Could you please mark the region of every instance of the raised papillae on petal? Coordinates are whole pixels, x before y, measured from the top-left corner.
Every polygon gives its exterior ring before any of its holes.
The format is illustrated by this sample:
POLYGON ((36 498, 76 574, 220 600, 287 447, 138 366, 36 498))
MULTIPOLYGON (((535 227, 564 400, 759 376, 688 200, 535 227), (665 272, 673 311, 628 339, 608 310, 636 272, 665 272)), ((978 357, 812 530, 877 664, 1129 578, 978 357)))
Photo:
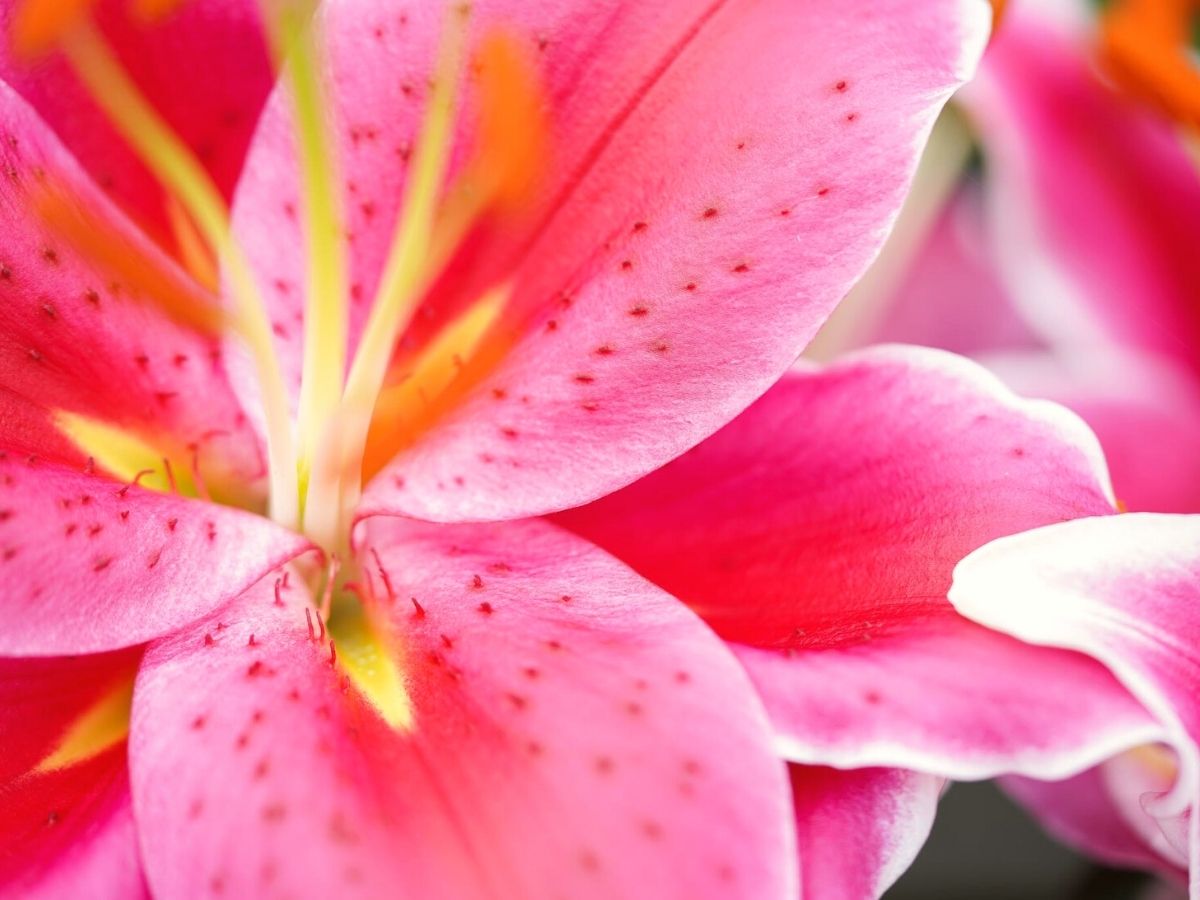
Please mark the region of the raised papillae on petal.
MULTIPOLYGON (((866 22, 833 4, 698 2, 569 4, 492 1, 471 4, 464 76, 435 234, 454 234, 456 183, 470 173, 476 147, 487 161, 545 159, 541 165, 513 164, 504 194, 522 197, 474 218, 433 282, 421 293, 396 355, 411 358, 497 286, 511 285, 501 320, 461 358, 462 372, 454 385, 424 396, 373 429, 383 443, 390 425, 398 458, 367 487, 365 511, 403 511, 434 519, 501 518, 549 510, 591 499, 675 455, 733 416, 786 368, 873 254, 894 214, 931 121, 944 98, 971 72, 987 31, 991 8, 984 2, 886 3, 866 22)), ((391 255, 396 219, 414 184, 431 101, 447 77, 437 69, 453 5, 437 3, 386 14, 361 0, 325 3, 318 18, 327 43, 330 94, 352 243, 349 263, 351 344, 355 344, 391 255)), ((284 368, 300 383, 305 271, 302 207, 287 96, 281 92, 268 106, 235 199, 233 219, 270 302, 284 368)))
POLYGON ((0 655, 34 656, 97 651, 134 645, 170 632, 204 616, 258 580, 264 573, 306 551, 310 545, 300 536, 250 513, 153 491, 35 456, 19 456, 0 448, 0 575, 3 579, 5 627, 0 632, 0 655))
POLYGON ((734 646, 767 703, 784 751, 793 759, 841 766, 892 765, 974 779, 1013 769, 1059 778, 1156 733, 1156 725, 1103 668, 1080 655, 1033 649, 957 617, 946 600, 954 565, 974 549, 998 537, 1052 522, 1112 511, 1107 478, 1095 439, 1071 413, 1049 403, 1019 400, 980 367, 943 352, 890 346, 849 356, 824 370, 794 372, 727 428, 666 467, 605 500, 559 515, 558 521, 604 547, 688 604, 734 646))
POLYGON ((286 587, 264 582, 203 625, 151 648, 136 685, 131 747, 134 794, 151 889, 161 895, 285 896, 511 898, 525 899, 638 897, 780 900, 796 896, 795 847, 784 769, 772 752, 765 718, 735 660, 690 612, 595 548, 544 523, 448 528, 374 519, 360 528, 362 593, 400 652, 394 657, 411 704, 411 721, 394 727, 345 668, 335 604, 329 632, 303 614, 309 601, 295 578, 286 587))
POLYGON ((129 724, 129 701, 140 650, 80 657, 0 661, 0 794, 0 895, 41 900, 76 894, 84 884, 96 897, 123 900, 147 896, 139 860, 125 760, 125 741, 129 724))
MULTIPOLYGON (((971 555, 956 569, 950 599, 963 615, 1025 641, 1086 653, 1103 662, 1158 719, 1162 730, 1158 744, 1106 765, 1104 798, 1126 830, 1116 848, 1129 853, 1128 832, 1142 836, 1144 848, 1154 849, 1166 864, 1190 870, 1194 898, 1200 862, 1194 822, 1198 799, 1200 709, 1196 702, 1200 667, 1195 648, 1200 637, 1200 516, 1130 514, 1058 524, 994 542, 971 555)), ((1089 844, 1097 842, 1098 822, 1092 821, 1074 836, 1089 844)), ((1079 828, 1080 819, 1065 813, 1066 823, 1079 828)))

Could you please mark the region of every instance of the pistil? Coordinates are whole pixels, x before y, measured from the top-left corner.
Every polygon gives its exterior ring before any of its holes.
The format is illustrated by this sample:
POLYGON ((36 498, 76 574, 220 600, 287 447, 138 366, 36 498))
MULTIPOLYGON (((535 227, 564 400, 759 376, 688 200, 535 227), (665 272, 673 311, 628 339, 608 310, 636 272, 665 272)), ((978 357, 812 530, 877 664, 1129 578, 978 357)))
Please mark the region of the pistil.
POLYGON ((437 205, 448 162, 458 82, 466 44, 466 17, 452 15, 447 21, 424 124, 414 155, 412 172, 387 263, 350 372, 338 412, 328 428, 316 456, 306 506, 305 531, 321 544, 332 547, 348 538, 349 516, 361 492, 361 462, 376 400, 383 386, 395 343, 419 303, 429 275, 426 259, 430 251, 437 205))
POLYGON ((307 287, 304 326, 304 352, 298 417, 300 490, 303 499, 313 458, 341 398, 345 366, 347 335, 346 271, 342 214, 337 167, 327 137, 329 130, 324 112, 328 107, 321 75, 320 43, 315 39, 316 22, 310 18, 310 11, 287 6, 274 17, 264 2, 264 15, 270 23, 275 53, 285 71, 290 86, 301 177, 301 197, 306 228, 307 287))

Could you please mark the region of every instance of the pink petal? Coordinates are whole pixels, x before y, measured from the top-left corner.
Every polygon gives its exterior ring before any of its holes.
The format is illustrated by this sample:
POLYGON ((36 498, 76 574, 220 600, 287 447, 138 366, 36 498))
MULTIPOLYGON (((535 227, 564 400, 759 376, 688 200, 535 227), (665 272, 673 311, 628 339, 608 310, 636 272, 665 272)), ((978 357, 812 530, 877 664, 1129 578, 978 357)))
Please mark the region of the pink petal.
POLYGON ((859 344, 895 342, 927 345, 963 354, 974 355, 996 350, 1010 351, 1039 345, 1008 296, 985 222, 981 192, 975 182, 966 182, 945 206, 886 300, 886 307, 859 344))
POLYGON ((543 523, 444 529, 398 521, 369 523, 367 536, 384 569, 369 555, 363 562, 378 590, 388 585, 396 598, 380 608, 403 643, 402 664, 415 719, 411 731, 392 730, 330 664, 330 646, 309 638, 297 591, 284 592, 286 607, 277 607, 265 582, 222 613, 220 633, 210 624, 151 648, 136 689, 131 753, 134 793, 151 886, 165 897, 219 889, 231 896, 273 895, 471 898, 789 898, 795 895, 794 846, 785 772, 771 750, 766 720, 736 662, 688 611, 597 550, 543 523))
MULTIPOLYGON (((991 16, 982 2, 892 0, 875 6, 868 21, 835 3, 581 2, 490 2, 471 4, 476 29, 502 23, 518 37, 545 76, 554 159, 523 222, 495 224, 446 276, 422 310, 418 337, 479 296, 489 283, 511 275, 515 285, 507 327, 516 342, 495 368, 377 479, 367 495, 366 512, 397 511, 437 520, 514 517, 578 504, 625 484, 713 432, 761 393, 793 360, 869 261, 894 216, 932 119, 949 93, 971 73, 991 16)), ((327 4, 353 239, 355 292, 364 307, 373 292, 403 189, 403 155, 414 139, 445 3, 388 17, 363 0, 327 4)), ((303 271, 291 149, 282 98, 269 109, 237 197, 236 218, 272 300, 294 381, 298 370, 303 271)))
POLYGON ((0 577, 5 583, 4 628, 0 630, 0 655, 52 655, 98 651, 138 644, 199 619, 237 595, 271 569, 307 550, 308 541, 257 516, 229 508, 126 486, 33 457, 21 458, 0 451, 0 577))
POLYGON ((824 767, 792 766, 790 771, 794 795, 801 860, 802 897, 806 900, 877 900, 911 864, 929 834, 944 781, 938 777, 896 769, 864 769, 844 771, 824 767))
POLYGON ((22 395, 40 407, 69 410, 167 438, 180 447, 195 445, 200 464, 234 471, 245 481, 261 475, 263 466, 258 442, 217 363, 217 342, 171 322, 144 297, 95 267, 43 223, 34 209, 35 195, 49 187, 69 195, 76 205, 182 286, 188 282, 116 211, 26 104, 9 88, 0 82, 0 170, 0 230, 5 236, 0 255, 0 388, 22 395))
POLYGON ((956 617, 945 598, 954 565, 972 550, 1003 534, 1111 509, 1102 462, 1094 439, 1069 412, 1047 403, 1019 400, 974 364, 942 352, 893 347, 853 355, 823 371, 794 373, 722 432, 665 468, 612 497, 560 516, 559 521, 609 550, 690 605, 733 645, 762 693, 786 754, 795 760, 844 766, 895 765, 972 779, 1008 770, 1063 776, 1154 732, 1144 713, 1101 667, 1077 655, 1030 649, 956 617))
POLYGON ((125 757, 125 743, 67 769, 29 777, 3 789, 4 804, 0 816, 0 893, 25 900, 53 900, 80 895, 81 886, 87 885, 87 896, 103 900, 132 900, 149 897, 141 869, 125 757))
POLYGON ((1200 263, 1190 236, 1200 232, 1200 187, 1191 158, 1171 125, 1148 109, 1122 98, 1097 78, 1080 41, 1038 15, 1037 4, 1016 5, 989 50, 980 78, 963 96, 983 133, 1005 276, 1033 321, 1070 346, 1095 340, 1162 353, 1194 368, 1200 343, 1200 314, 1194 301, 1200 263))
POLYGON ((1189 369, 1160 358, 1098 351, 1084 354, 1012 356, 988 360, 1009 386, 1023 393, 1055 400, 1076 411, 1098 435, 1112 474, 1114 491, 1124 508, 1134 511, 1189 512, 1200 509, 1200 468, 1195 463, 1200 456, 1200 382, 1189 369))
POLYGON ((51 752, 69 724, 103 694, 118 678, 131 677, 141 652, 124 652, 97 656, 35 660, 0 660, 0 786, 0 895, 45 900, 78 895, 82 885, 88 885, 88 897, 118 900, 147 897, 137 847, 123 743, 65 769, 43 773, 31 771, 51 752))
POLYGON ((1195 741, 1200 733, 1200 711, 1195 702, 1200 666, 1193 649, 1200 634, 1200 550, 1200 517, 1142 514, 1070 522, 997 541, 969 557, 957 569, 950 599, 963 614, 1024 641, 1087 653, 1106 665, 1157 718, 1178 760, 1178 776, 1168 792, 1147 791, 1144 778, 1127 769, 1120 784, 1114 784, 1117 807, 1135 811, 1138 805, 1157 820, 1158 830, 1133 827, 1141 833, 1153 833, 1160 853, 1187 863, 1192 875, 1192 897, 1200 896, 1197 879, 1200 844, 1190 821, 1197 799, 1197 776, 1200 758, 1195 741))
POLYGON ((1006 789, 1037 816, 1040 823, 1058 839, 1093 857, 1115 866, 1164 870, 1165 874, 1177 877, 1186 873, 1166 866, 1161 856, 1153 852, 1145 839, 1118 810, 1102 765, 1063 781, 1047 782, 1015 777, 1004 780, 1006 789))
MULTIPOLYGON (((129 0, 108 0, 101 4, 101 26, 137 84, 185 143, 197 154, 224 193, 229 196, 240 173, 246 148, 273 81, 255 0, 189 0, 161 21, 145 25, 131 13, 129 0)), ((175 248, 165 213, 164 194, 87 95, 71 71, 56 53, 32 65, 12 58, 8 37, 15 0, 0 3, 0 77, 24 96, 116 202, 165 246, 175 248)))

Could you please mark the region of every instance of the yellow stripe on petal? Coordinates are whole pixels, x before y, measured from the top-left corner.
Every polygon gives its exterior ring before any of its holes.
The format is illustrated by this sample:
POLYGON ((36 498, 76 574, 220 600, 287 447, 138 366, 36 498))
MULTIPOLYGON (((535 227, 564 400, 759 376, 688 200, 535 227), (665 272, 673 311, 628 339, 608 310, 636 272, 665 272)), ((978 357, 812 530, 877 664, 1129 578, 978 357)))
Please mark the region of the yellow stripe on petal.
POLYGON ((336 646, 337 661, 352 683, 376 709, 389 726, 398 731, 410 731, 415 723, 411 699, 405 687, 401 669, 397 662, 399 648, 384 630, 373 626, 361 604, 356 600, 345 598, 335 605, 329 626, 329 633, 336 646))
POLYGON ((67 33, 85 21, 96 0, 26 0, 17 8, 12 25, 11 39, 14 51, 23 59, 31 59, 41 55, 54 48, 67 33))
POLYGON ((163 460, 171 457, 133 433, 98 420, 68 411, 58 411, 54 416, 55 424, 83 453, 116 478, 128 482, 136 481, 142 487, 163 492, 175 490, 186 496, 197 496, 197 489, 189 467, 179 465, 177 460, 172 462, 170 473, 163 460))
POLYGON ((41 773, 62 769, 91 758, 112 747, 128 736, 134 683, 131 676, 108 691, 71 725, 54 751, 42 760, 34 771, 41 773))
POLYGON ((376 403, 363 464, 363 479, 368 480, 385 465, 397 452, 414 439, 443 405, 440 401, 478 353, 484 341, 500 318, 511 292, 511 287, 506 285, 490 291, 439 332, 403 370, 401 375, 382 391, 376 403))

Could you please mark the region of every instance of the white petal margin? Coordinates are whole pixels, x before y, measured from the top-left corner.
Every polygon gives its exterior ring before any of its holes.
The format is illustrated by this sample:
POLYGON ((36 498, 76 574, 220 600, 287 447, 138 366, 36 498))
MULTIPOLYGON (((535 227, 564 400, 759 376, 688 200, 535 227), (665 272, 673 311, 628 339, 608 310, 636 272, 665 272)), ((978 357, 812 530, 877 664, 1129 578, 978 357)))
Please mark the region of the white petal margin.
POLYGON ((1028 642, 1080 651, 1101 661, 1162 724, 1161 742, 1174 750, 1179 771, 1169 791, 1140 797, 1142 808, 1159 822, 1164 837, 1187 855, 1191 899, 1200 900, 1200 834, 1192 822, 1198 787, 1200 715, 1200 516, 1130 514, 1074 520, 994 541, 964 559, 956 568, 950 600, 963 616, 1028 642))

